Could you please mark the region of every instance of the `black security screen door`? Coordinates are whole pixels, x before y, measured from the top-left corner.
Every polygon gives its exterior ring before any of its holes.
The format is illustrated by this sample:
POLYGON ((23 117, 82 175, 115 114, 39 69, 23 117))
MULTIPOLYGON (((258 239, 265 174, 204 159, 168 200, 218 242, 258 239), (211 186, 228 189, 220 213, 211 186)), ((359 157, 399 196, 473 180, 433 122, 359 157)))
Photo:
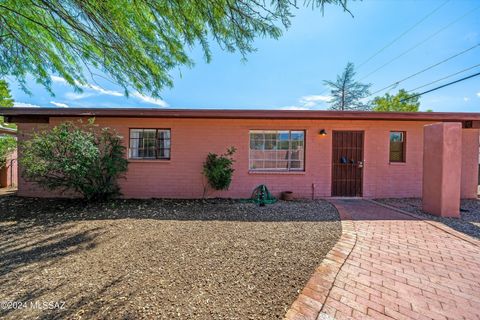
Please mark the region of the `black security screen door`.
POLYGON ((364 135, 364 131, 333 131, 332 142, 332 196, 354 197, 358 197, 362 196, 363 176, 363 155, 364 135))

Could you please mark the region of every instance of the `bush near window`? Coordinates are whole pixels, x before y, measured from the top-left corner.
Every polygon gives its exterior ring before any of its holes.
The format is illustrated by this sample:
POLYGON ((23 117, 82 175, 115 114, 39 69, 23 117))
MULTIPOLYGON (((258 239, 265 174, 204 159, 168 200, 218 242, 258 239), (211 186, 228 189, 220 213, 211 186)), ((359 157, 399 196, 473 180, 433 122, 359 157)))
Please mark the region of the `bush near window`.
POLYGON ((127 170, 128 163, 125 157, 126 148, 122 145, 120 136, 114 131, 108 128, 99 128, 91 119, 88 124, 68 122, 62 123, 50 130, 34 133, 32 138, 21 144, 21 163, 23 168, 22 175, 26 180, 34 182, 48 190, 72 191, 81 195, 88 200, 103 200, 120 195, 120 189, 117 181, 127 170))
POLYGON ((10 154, 16 149, 17 145, 17 141, 15 137, 9 135, 5 135, 0 137, 0 168, 6 167, 7 163, 7 159, 10 154))
POLYGON ((213 153, 209 153, 203 167, 203 172, 208 181, 208 183, 213 189, 218 190, 224 190, 228 189, 231 183, 234 170, 232 166, 234 162, 233 155, 236 151, 236 147, 230 147, 225 154, 219 155, 213 153))

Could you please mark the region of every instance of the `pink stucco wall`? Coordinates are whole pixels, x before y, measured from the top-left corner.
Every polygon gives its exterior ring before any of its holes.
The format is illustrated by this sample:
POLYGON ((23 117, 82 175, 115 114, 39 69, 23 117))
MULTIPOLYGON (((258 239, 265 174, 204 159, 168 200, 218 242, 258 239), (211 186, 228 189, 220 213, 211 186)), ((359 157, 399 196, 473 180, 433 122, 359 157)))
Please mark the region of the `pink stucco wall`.
MULTIPOLYGON (((265 183, 276 196, 282 191, 291 190, 296 196, 305 198, 318 197, 327 197, 331 195, 332 130, 365 130, 365 158, 363 196, 368 197, 420 197, 422 192, 423 128, 429 122, 402 121, 296 120, 184 119, 126 118, 97 118, 96 122, 116 129, 125 139, 126 146, 129 134, 129 128, 171 128, 171 160, 134 160, 130 162, 126 180, 121 181, 122 190, 125 197, 130 198, 168 197, 177 198, 197 198, 202 197, 205 182, 201 174, 203 161, 209 152, 223 153, 230 145, 237 148, 234 177, 229 191, 209 192, 208 197, 223 197, 242 198, 249 197, 254 187, 265 183), (249 131, 254 129, 299 130, 306 130, 306 151, 305 172, 291 173, 267 173, 249 172, 248 164, 249 152, 249 131), (407 131, 407 163, 389 164, 389 133, 391 131, 407 131), (328 133, 326 137, 319 136, 320 129, 326 129, 328 133)), ((40 191, 38 187, 19 179, 19 194, 26 196, 51 196, 51 193, 40 191)), ((34 125, 28 124, 19 124, 19 139, 25 139, 34 125)), ((54 125, 66 119, 52 118, 50 125, 54 125)))
POLYGON ((435 215, 449 217, 459 217, 461 187, 462 165, 462 146, 462 128, 461 123, 436 123, 425 127, 424 136, 424 155, 423 192, 422 203, 424 211, 435 215))
POLYGON ((462 162, 461 185, 461 198, 464 199, 468 198, 473 199, 477 198, 478 183, 479 155, 479 141, 480 129, 462 129, 462 162))

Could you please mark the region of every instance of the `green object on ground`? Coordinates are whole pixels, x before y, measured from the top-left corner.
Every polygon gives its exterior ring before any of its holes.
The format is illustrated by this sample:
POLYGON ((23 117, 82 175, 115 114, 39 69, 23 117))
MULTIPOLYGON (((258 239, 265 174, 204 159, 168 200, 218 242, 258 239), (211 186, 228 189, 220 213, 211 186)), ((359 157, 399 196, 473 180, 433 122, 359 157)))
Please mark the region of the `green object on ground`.
POLYGON ((272 204, 274 203, 278 200, 273 196, 271 194, 266 186, 262 184, 258 186, 253 190, 251 198, 251 201, 259 205, 260 206, 265 206, 265 204, 272 204))

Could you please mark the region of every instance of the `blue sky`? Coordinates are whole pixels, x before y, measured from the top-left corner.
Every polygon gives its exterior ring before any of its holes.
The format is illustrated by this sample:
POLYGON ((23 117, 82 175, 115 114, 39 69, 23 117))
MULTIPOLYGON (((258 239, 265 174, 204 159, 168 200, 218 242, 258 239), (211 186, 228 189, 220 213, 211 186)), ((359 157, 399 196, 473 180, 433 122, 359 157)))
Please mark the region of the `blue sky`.
MULTIPOLYGON (((97 84, 85 89, 83 94, 76 93, 61 78, 55 77, 53 88, 56 96, 51 96, 46 90, 32 82, 30 96, 22 92, 15 83, 11 81, 11 89, 18 106, 32 105, 46 107, 143 107, 166 108, 281 109, 327 109, 328 92, 323 84, 323 80, 334 80, 349 61, 359 65, 375 53, 414 25, 445 1, 367 1, 349 3, 354 18, 337 7, 327 5, 323 17, 321 11, 308 8, 295 9, 291 27, 279 40, 257 39, 255 43, 257 51, 247 56, 247 61, 243 61, 240 53, 228 53, 212 44, 213 60, 208 64, 204 62, 202 52, 197 48, 191 49, 195 67, 173 70, 174 87, 165 89, 160 100, 132 92, 129 98, 124 96, 121 88, 101 79, 96 79, 97 84)), ((480 42, 480 0, 450 0, 432 15, 400 39, 357 70, 357 78, 372 85, 373 92, 468 48, 480 42), (410 51, 366 78, 368 74, 406 51, 410 51)), ((480 112, 480 76, 422 96, 421 110, 480 112)), ((400 84, 391 94, 402 88, 410 90, 480 63, 480 46, 460 56, 400 84)), ((418 90, 420 92, 480 71, 480 66, 468 71, 418 90)))

